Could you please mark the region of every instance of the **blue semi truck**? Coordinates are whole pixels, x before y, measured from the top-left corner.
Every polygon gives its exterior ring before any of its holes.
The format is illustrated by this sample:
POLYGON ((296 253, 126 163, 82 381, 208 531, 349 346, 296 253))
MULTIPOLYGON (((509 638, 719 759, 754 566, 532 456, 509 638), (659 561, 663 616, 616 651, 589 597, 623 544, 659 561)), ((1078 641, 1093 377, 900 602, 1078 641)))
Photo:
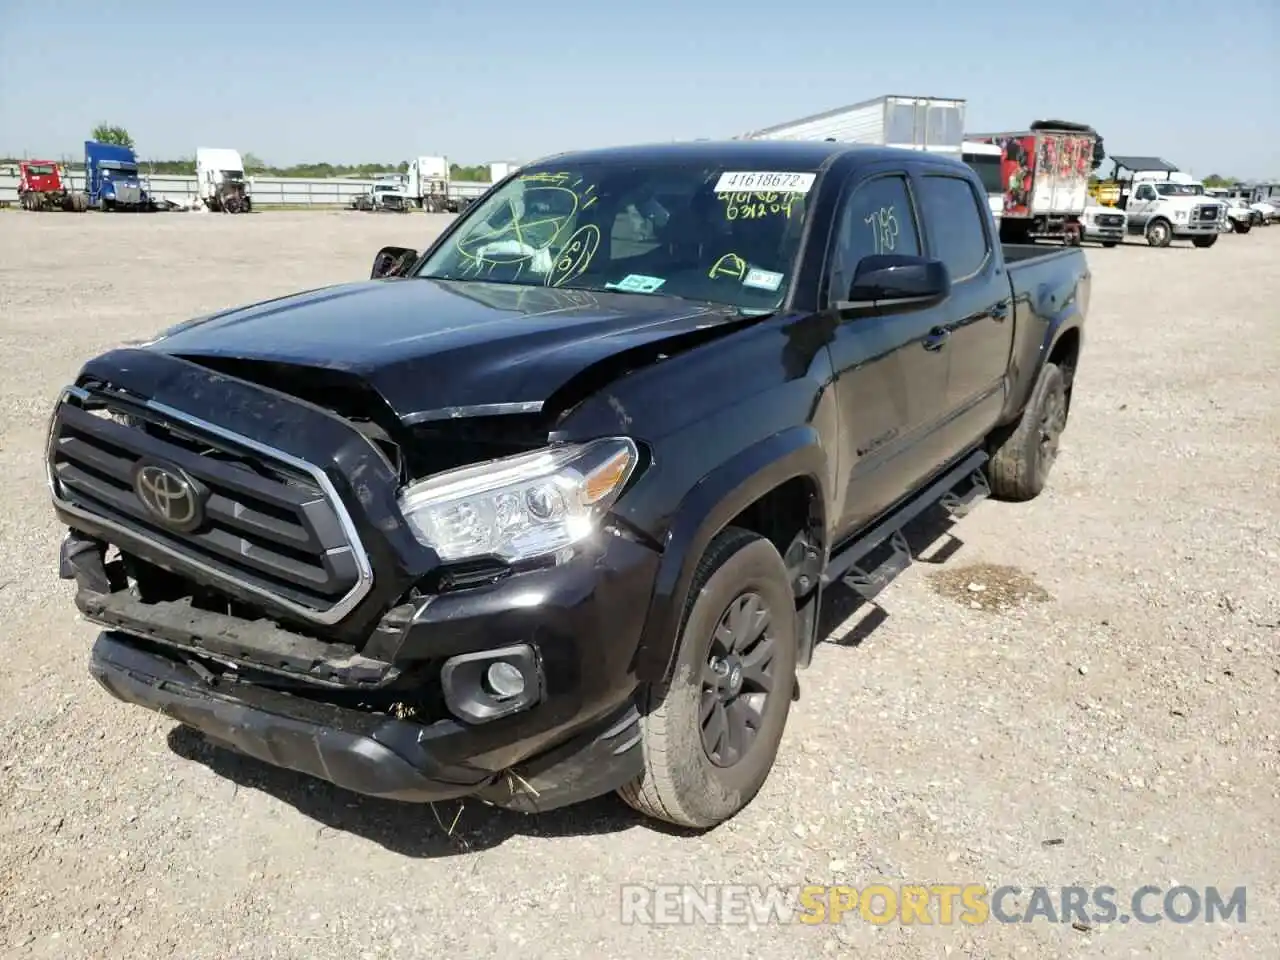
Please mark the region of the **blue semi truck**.
POLYGON ((153 199, 139 177, 137 158, 132 148, 90 140, 84 142, 85 160, 85 192, 89 208, 104 211, 128 210, 150 212, 156 209, 153 199))

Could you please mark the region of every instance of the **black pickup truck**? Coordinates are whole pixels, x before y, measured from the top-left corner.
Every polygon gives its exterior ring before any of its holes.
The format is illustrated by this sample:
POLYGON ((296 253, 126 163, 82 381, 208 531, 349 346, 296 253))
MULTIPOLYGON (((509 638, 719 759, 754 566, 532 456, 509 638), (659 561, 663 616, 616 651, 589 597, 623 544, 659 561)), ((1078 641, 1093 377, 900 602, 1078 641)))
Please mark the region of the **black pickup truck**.
POLYGON ((746 806, 765 782, 815 646, 822 593, 839 580, 869 598, 912 558, 900 529, 931 506, 962 514, 981 498, 1032 499, 1045 485, 1069 412, 1091 282, 1082 250, 1001 247, 980 181, 962 162, 930 154, 833 143, 703 142, 563 154, 524 168, 495 186, 422 253, 388 246, 376 255, 371 277, 200 318, 90 360, 53 409, 46 456, 54 509, 68 530, 59 561, 84 616, 104 628, 91 651, 90 673, 117 698, 163 712, 225 747, 370 795, 419 802, 468 797, 527 812, 550 809, 616 790, 638 810, 681 825, 710 828, 746 806))

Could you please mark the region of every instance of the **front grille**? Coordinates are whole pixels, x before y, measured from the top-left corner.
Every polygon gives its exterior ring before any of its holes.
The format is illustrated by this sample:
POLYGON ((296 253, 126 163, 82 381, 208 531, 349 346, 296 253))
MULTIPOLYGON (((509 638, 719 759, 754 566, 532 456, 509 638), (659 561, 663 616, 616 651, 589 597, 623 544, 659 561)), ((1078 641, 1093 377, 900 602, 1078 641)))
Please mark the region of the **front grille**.
POLYGON ((1097 215, 1096 222, 1101 227, 1123 227, 1125 220, 1124 215, 1111 214, 1097 215))
POLYGON ((69 391, 55 413, 49 444, 50 481, 56 498, 66 509, 133 534, 173 557, 193 561, 205 586, 234 585, 279 603, 309 619, 331 623, 346 613, 369 589, 368 563, 344 509, 321 472, 289 459, 267 455, 249 440, 242 444, 158 413, 144 404, 78 390, 69 391), (204 500, 203 521, 191 531, 173 529, 145 506, 135 487, 135 472, 146 463, 179 469, 199 485, 204 500))
POLYGON ((1219 218, 1219 207, 1216 205, 1201 205, 1196 208, 1196 218, 1201 222, 1216 222, 1219 218))

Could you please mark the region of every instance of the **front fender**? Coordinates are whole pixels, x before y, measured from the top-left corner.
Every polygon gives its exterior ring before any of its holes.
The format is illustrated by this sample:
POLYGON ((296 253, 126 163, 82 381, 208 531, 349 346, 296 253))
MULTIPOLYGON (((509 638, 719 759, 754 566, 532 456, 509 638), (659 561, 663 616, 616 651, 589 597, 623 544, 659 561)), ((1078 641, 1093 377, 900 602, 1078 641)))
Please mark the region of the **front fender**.
POLYGON ((827 459, 815 427, 807 424, 790 428, 748 447, 701 479, 680 502, 669 527, 634 666, 636 676, 643 681, 660 682, 668 677, 676 649, 684 610, 696 568, 713 537, 755 500, 787 481, 800 477, 811 479, 825 509, 824 479, 827 475, 827 459))

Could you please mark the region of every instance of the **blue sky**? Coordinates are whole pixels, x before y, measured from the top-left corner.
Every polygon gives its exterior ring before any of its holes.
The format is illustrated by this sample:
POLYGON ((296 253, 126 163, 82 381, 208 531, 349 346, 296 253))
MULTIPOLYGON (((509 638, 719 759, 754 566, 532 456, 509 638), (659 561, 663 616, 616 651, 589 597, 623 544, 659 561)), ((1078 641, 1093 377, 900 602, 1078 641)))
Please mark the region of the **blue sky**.
POLYGON ((0 4, 0 154, 79 155, 88 132, 100 120, 127 126, 144 158, 191 156, 197 146, 231 146, 272 163, 398 161, 419 154, 443 154, 460 163, 531 159, 557 150, 628 142, 727 136, 886 93, 967 98, 969 130, 1018 129, 1038 118, 1090 122, 1103 136, 1109 153, 1162 155, 1193 173, 1280 177, 1280 4, 1275 0, 1141 0, 1125 4, 980 0, 952 4, 903 1, 873 4, 812 0, 715 2, 692 0, 565 0, 542 4, 487 0, 472 4, 398 3, 339 4, 328 0, 222 0, 212 5, 153 0, 3 0, 0 4))

